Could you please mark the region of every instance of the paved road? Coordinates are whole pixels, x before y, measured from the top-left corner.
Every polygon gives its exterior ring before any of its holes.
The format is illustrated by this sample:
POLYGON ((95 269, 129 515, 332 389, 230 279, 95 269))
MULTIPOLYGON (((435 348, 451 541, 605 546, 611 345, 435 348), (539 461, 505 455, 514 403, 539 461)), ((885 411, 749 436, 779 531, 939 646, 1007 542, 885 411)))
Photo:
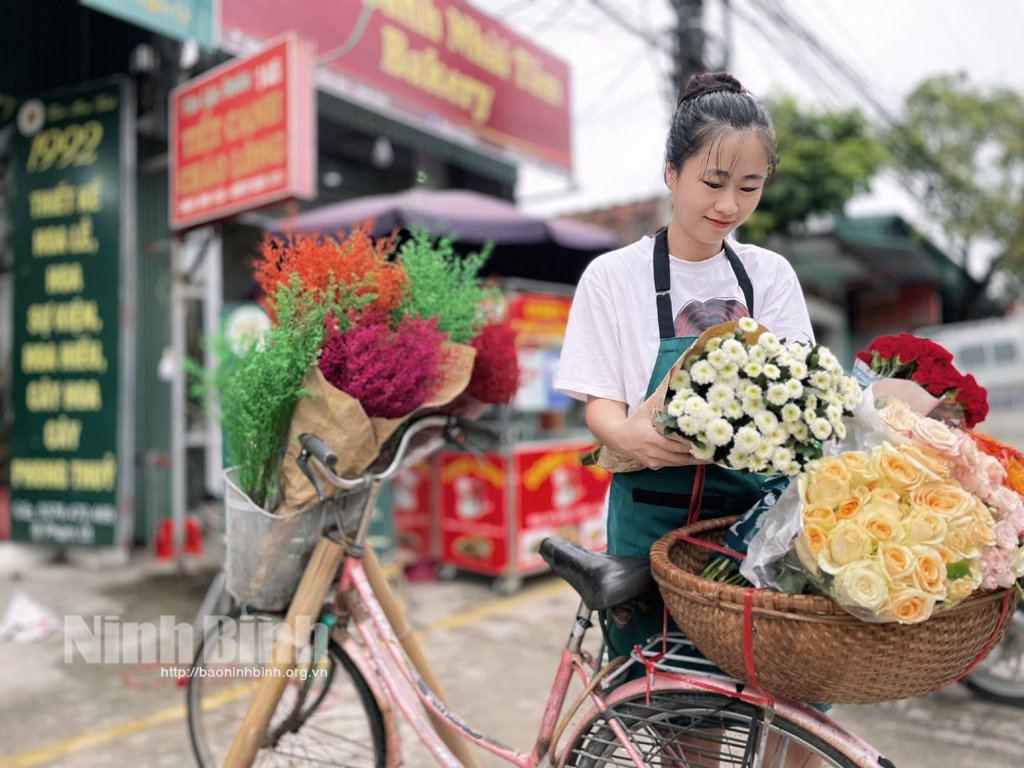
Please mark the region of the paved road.
MULTIPOLYGON (((32 645, 0 644, 0 768, 56 767, 107 768, 192 765, 184 723, 183 693, 169 681, 138 665, 86 664, 78 653, 66 664, 64 638, 59 634, 32 645)), ((526 749, 536 735, 542 708, 577 603, 573 592, 550 577, 532 580, 521 594, 507 601, 497 598, 487 580, 466 576, 452 583, 413 584, 409 590, 408 613, 412 624, 423 633, 423 645, 455 706, 475 725, 509 743, 526 749)), ((978 702, 961 686, 929 697, 883 705, 835 708, 832 713, 840 723, 871 741, 902 768, 1022 768, 1024 764, 1024 711, 978 702)), ((166 614, 189 623, 213 572, 207 568, 192 577, 177 578, 163 565, 139 558, 124 570, 26 562, 12 566, 0 551, 0 608, 6 606, 14 589, 21 588, 62 616, 81 615, 91 624, 93 616, 120 616, 123 621, 153 621, 166 614)), ((406 766, 432 765, 422 749, 407 749, 406 766)), ((480 762, 488 768, 504 764, 485 754, 480 762)))

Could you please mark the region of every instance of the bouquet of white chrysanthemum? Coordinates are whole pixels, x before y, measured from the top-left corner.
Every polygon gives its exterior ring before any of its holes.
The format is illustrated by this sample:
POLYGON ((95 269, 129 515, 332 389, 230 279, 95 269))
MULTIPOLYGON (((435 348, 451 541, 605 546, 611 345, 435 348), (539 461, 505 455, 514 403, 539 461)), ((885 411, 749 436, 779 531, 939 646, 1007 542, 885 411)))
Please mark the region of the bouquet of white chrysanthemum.
POLYGON ((793 477, 809 462, 822 456, 822 443, 832 437, 844 438, 846 431, 843 419, 860 400, 861 388, 853 378, 845 375, 836 357, 825 347, 794 342, 786 344, 749 317, 709 329, 688 349, 669 374, 661 412, 657 407, 654 418, 666 436, 677 435, 691 444, 693 456, 734 469, 760 473, 780 472, 793 477))

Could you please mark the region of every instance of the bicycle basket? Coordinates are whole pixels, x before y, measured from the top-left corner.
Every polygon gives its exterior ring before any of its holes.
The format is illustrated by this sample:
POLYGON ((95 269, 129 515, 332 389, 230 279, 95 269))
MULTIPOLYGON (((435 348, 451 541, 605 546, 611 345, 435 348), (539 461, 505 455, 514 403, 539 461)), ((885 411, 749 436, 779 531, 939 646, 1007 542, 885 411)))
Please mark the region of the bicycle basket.
MULTIPOLYGON (((1010 625, 1018 597, 1013 589, 1004 614, 1005 590, 972 596, 959 605, 918 624, 866 623, 846 613, 832 599, 817 595, 797 595, 757 589, 752 596, 752 652, 755 673, 764 691, 780 697, 801 701, 842 704, 865 704, 909 698, 938 690, 959 678, 983 652, 1003 639, 1010 625)), ((651 568, 668 610, 678 625, 704 655, 732 677, 750 684, 744 654, 744 613, 746 589, 704 579, 699 576, 712 553, 706 548, 686 542, 668 533, 651 547, 651 568)), ((736 516, 703 521, 678 529, 678 533, 720 546, 736 516)))
POLYGON ((368 490, 336 493, 323 502, 286 515, 277 515, 267 512, 253 502, 234 481, 235 468, 225 470, 226 558, 227 589, 234 597, 247 606, 268 611, 280 611, 289 604, 324 526, 339 514, 344 524, 352 514, 361 511, 368 495, 368 490))

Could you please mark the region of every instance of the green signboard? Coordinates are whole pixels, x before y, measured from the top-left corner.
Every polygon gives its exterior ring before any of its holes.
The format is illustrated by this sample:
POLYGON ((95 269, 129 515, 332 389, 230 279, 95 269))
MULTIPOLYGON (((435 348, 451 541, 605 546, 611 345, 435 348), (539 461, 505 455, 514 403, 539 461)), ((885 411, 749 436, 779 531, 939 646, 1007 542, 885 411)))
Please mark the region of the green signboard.
POLYGON ((14 264, 13 339, 11 394, 10 470, 12 538, 25 541, 98 546, 121 544, 132 510, 131 399, 131 313, 121 311, 133 297, 133 244, 134 100, 129 83, 115 79, 42 94, 20 102, 12 147, 15 187, 12 207, 14 264))
POLYGON ((161 0, 157 2, 150 0, 81 0, 82 4, 171 38, 179 40, 194 39, 202 48, 213 49, 217 46, 217 32, 219 0, 161 0))

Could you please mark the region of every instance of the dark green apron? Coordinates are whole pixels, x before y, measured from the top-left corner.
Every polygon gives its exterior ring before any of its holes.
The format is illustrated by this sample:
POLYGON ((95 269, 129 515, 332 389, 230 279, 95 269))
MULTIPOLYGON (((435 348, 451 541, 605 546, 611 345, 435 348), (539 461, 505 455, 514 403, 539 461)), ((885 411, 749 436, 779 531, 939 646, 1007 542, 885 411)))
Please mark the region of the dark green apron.
MULTIPOLYGON (((732 471, 717 465, 706 465, 703 492, 696 501, 692 499, 697 470, 695 466, 668 467, 657 470, 646 469, 635 472, 614 474, 610 489, 608 523, 608 552, 614 555, 631 556, 647 556, 653 543, 664 534, 686 524, 692 501, 698 502, 702 519, 745 513, 760 497, 761 476, 732 471)), ((697 337, 676 337, 671 301, 670 266, 666 230, 661 230, 655 239, 654 274, 661 343, 645 397, 650 397, 673 365, 697 337)), ((610 639, 617 654, 628 654, 632 648, 663 629, 663 604, 658 598, 649 612, 636 611, 631 623, 624 629, 612 626, 610 639)), ((728 243, 723 242, 724 250, 744 295, 748 316, 753 317, 754 306, 752 286, 744 267, 728 243)), ((679 631, 669 616, 669 631, 679 631)))

